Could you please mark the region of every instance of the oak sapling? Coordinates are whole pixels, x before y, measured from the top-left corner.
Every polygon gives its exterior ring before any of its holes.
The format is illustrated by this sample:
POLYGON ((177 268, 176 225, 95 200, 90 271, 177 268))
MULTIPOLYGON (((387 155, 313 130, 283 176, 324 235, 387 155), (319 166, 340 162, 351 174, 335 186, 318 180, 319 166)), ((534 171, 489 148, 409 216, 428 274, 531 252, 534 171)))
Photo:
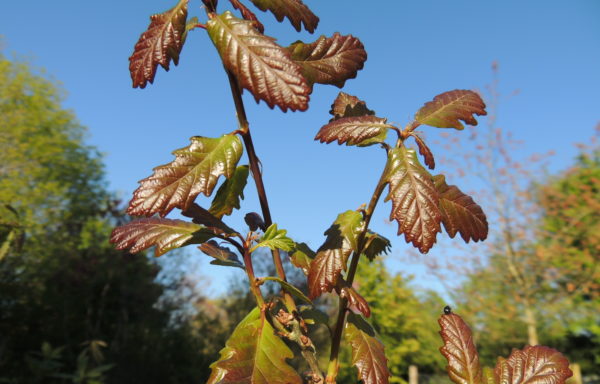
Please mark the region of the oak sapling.
MULTIPOLYGON (((213 363, 209 383, 335 383, 338 370, 338 355, 342 337, 352 348, 352 362, 364 384, 386 384, 390 378, 384 347, 366 318, 370 316, 369 304, 352 285, 361 254, 371 260, 390 251, 391 241, 369 229, 372 214, 386 187, 388 191, 384 201, 392 201, 390 218, 398 222, 398 232, 424 254, 430 250, 443 226, 451 238, 459 233, 465 242, 485 240, 488 230, 485 214, 472 198, 447 183, 443 175, 432 175, 421 164, 415 150, 408 145, 412 137, 428 169, 435 169, 434 155, 416 130, 420 126, 463 129, 463 123, 476 125, 475 115, 485 115, 485 105, 477 93, 467 90, 454 90, 437 96, 421 108, 403 129, 378 116, 356 97, 341 92, 332 105, 331 118, 317 133, 315 140, 362 147, 378 144, 386 155, 379 181, 365 209, 343 211, 325 233, 326 239, 317 252, 294 240, 273 221, 241 94, 244 89, 273 109, 277 107, 284 111, 306 111, 315 84, 327 84, 342 87, 363 68, 368 55, 359 39, 351 35, 322 36, 309 43, 298 41, 285 48, 263 32, 265 28, 253 11, 241 0, 228 0, 241 17, 229 11, 218 13, 218 0, 203 0, 207 22, 201 23, 197 17, 188 18, 188 0, 180 0, 171 10, 151 16, 150 26, 140 37, 129 60, 133 86, 143 88, 154 81, 158 64, 168 71, 171 61, 177 65, 182 48, 191 30, 204 30, 213 42, 227 75, 239 125, 218 138, 192 137, 189 145, 174 151, 174 161, 154 168, 153 174, 141 181, 128 206, 128 214, 144 217, 114 229, 111 240, 118 248, 138 252, 154 246, 156 256, 183 246, 196 244, 200 251, 213 258, 212 264, 244 269, 257 305, 238 325, 222 350, 220 359, 213 363), (325 371, 318 365, 317 352, 303 316, 308 305, 312 314, 310 321, 330 325, 327 317, 312 306, 312 300, 327 292, 339 295, 339 313, 334 320, 328 366, 325 371), (232 228, 223 220, 240 206, 250 173, 255 184, 262 213, 247 213, 245 219, 248 228, 232 228), (282 262, 282 250, 308 278, 308 296, 287 281, 282 262), (255 276, 252 254, 261 247, 271 251, 276 276, 255 276), (284 340, 296 345, 309 370, 301 375, 287 362, 295 355, 284 340), (278 297, 266 300, 260 288, 267 280, 281 285, 278 297), (194 201, 199 194, 214 198, 209 208, 202 207, 194 201), (190 221, 165 217, 176 208, 190 221), (247 165, 238 164, 245 149, 249 160, 247 165), (388 143, 387 134, 395 131, 396 137, 388 143)), ((279 22, 286 18, 296 30, 316 31, 319 19, 301 0, 249 0, 259 10, 272 12, 279 22)), ((449 330, 443 324, 442 337, 447 345, 449 330)), ((501 369, 510 369, 512 356, 501 369)), ((457 317, 449 311, 443 316, 457 317)))

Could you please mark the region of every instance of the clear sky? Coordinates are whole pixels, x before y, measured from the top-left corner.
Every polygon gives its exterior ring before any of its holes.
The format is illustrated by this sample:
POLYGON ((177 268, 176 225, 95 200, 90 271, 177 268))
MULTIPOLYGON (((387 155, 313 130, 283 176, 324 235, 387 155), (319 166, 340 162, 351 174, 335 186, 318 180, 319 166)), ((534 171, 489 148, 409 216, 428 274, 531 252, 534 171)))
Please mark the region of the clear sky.
MULTIPOLYGON (((312 42, 320 34, 329 35, 336 31, 360 37, 368 52, 368 61, 356 79, 347 82, 345 91, 360 97, 380 116, 404 125, 418 108, 435 95, 448 90, 482 88, 492 80, 491 63, 497 61, 500 67, 500 90, 507 95, 518 88, 519 95, 500 104, 499 123, 524 142, 520 155, 556 150, 550 169, 556 171, 569 166, 577 152, 572 143, 589 140, 600 117, 600 0, 533 1, 435 0, 403 1, 304 0, 322 20, 315 35, 296 33, 288 22, 277 24, 272 15, 256 11, 266 26, 266 33, 278 37, 282 46, 299 39, 312 42)), ((235 114, 226 77, 213 47, 204 30, 190 32, 179 66, 166 73, 160 67, 154 83, 143 90, 131 88, 127 60, 140 33, 147 27, 149 15, 169 9, 176 0, 34 1, 3 1, 0 6, 0 32, 4 53, 27 59, 62 82, 68 93, 64 105, 74 110, 80 121, 90 129, 89 141, 104 153, 109 186, 128 200, 138 180, 148 176, 154 166, 171 161, 171 151, 188 145, 190 135, 215 136, 236 129, 235 114)), ((339 213, 368 201, 385 160, 382 151, 372 147, 362 149, 314 143, 314 134, 329 119, 328 110, 339 89, 329 86, 316 86, 308 112, 286 114, 255 102, 246 91, 245 99, 256 147, 264 169, 264 177, 275 222, 297 240, 307 242, 316 249, 323 239, 322 233, 339 213)), ((390 206, 379 207, 371 226, 393 240, 395 257, 409 249, 395 234, 395 227, 384 222, 390 206)), ((220 284, 229 271, 201 262, 201 272, 220 284)), ((260 211, 254 190, 248 186, 242 212, 260 211)), ((391 262, 390 267, 423 276, 421 267, 391 262)), ((199 0, 191 0, 190 13, 205 19, 199 0)), ((241 215, 235 215, 229 223, 241 227, 241 215)), ((430 128, 428 138, 439 134, 430 128)))

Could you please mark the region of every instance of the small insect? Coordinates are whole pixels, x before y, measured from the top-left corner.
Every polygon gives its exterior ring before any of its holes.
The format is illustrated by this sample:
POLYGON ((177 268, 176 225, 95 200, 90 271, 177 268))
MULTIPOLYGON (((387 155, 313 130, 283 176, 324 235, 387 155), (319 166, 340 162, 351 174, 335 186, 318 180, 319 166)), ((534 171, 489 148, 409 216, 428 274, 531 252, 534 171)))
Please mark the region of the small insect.
POLYGON ((445 305, 443 312, 444 310, 444 314, 448 315, 452 313, 452 311, 451 307, 447 305, 446 307, 445 305))

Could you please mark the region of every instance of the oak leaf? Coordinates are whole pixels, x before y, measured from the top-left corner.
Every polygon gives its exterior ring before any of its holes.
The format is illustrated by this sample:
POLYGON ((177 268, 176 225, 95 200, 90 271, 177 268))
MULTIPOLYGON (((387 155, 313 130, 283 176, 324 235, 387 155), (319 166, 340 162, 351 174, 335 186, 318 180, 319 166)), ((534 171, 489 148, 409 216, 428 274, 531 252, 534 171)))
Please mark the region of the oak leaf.
POLYGON ((244 269, 244 265, 240 261, 237 255, 228 248, 221 246, 214 240, 209 240, 198 247, 202 252, 209 256, 214 258, 215 260, 211 261, 210 264, 216 265, 237 267, 244 269))
POLYGON ((507 359, 499 358, 498 362, 494 371, 495 380, 497 384, 564 384, 568 378, 572 376, 572 372, 569 368, 569 361, 559 352, 551 348, 543 346, 527 346, 522 350, 513 350, 511 354, 507 359))
POLYGON ((221 218, 225 215, 230 215, 233 211, 233 209, 240 209, 240 200, 244 199, 243 191, 247 183, 247 179, 249 174, 249 169, 248 165, 243 165, 236 168, 232 176, 228 179, 219 187, 208 211, 216 217, 221 218))
POLYGON ((251 0, 254 4, 257 7, 263 11, 271 11, 280 23, 284 17, 288 18, 290 22, 298 32, 300 32, 302 23, 308 32, 313 33, 317 26, 320 19, 300 0, 251 0))
POLYGON ((250 251, 251 252, 260 247, 267 247, 273 250, 280 249, 284 251, 290 251, 294 248, 295 242, 287 236, 287 231, 283 229, 278 229, 277 224, 273 224, 267 228, 264 233, 260 240, 250 251))
POLYGON ((388 131, 393 126, 387 123, 387 119, 374 116, 362 116, 358 117, 346 117, 335 120, 322 127, 317 134, 314 140, 318 140, 322 143, 330 143, 336 140, 340 145, 344 143, 348 145, 366 146, 384 142, 388 131))
POLYGON ((448 313, 441 316, 438 321, 441 328, 440 334, 445 344, 440 349, 440 351, 448 361, 448 365, 446 369, 451 380, 457 384, 482 384, 482 372, 477 351, 473 339, 471 330, 461 317, 453 313, 448 313))
POLYGON ((352 350, 352 365, 356 366, 358 370, 358 377, 365 384, 388 384, 391 375, 388 369, 384 345, 377 338, 373 329, 369 323, 361 317, 349 312, 345 327, 344 334, 345 340, 350 343, 352 350))
POLYGON ((255 27, 260 33, 264 33, 264 26, 258 19, 255 14, 242 3, 238 0, 229 0, 232 5, 235 9, 239 10, 242 15, 242 17, 246 20, 253 22, 255 27))
POLYGON ((436 241, 436 235, 440 231, 441 213, 439 207, 439 197, 431 176, 419 162, 415 150, 402 147, 390 149, 385 171, 386 180, 389 184, 389 192, 384 201, 392 200, 392 207, 390 219, 398 221, 398 234, 404 234, 406 241, 411 243, 423 253, 427 253, 436 241))
POLYGON ((356 117, 370 115, 375 115, 375 112, 367 107, 365 102, 361 100, 357 97, 344 92, 340 92, 331 106, 331 110, 328 112, 334 117, 329 121, 331 122, 338 119, 348 117, 356 117))
POLYGON ((352 308, 360 312, 366 317, 370 317, 371 311, 367 301, 352 287, 343 287, 340 291, 339 296, 348 300, 348 304, 349 308, 352 308))
POLYGON ((218 138, 192 137, 190 146, 174 151, 175 160, 170 163, 156 167, 153 174, 149 177, 140 181, 140 185, 134 193, 133 198, 130 202, 127 211, 131 215, 139 215, 150 216, 157 213, 162 217, 166 216, 173 208, 177 207, 184 210, 189 207, 200 193, 210 196, 220 176, 231 177, 241 156, 243 149, 240 139, 236 136, 230 134, 218 138))
POLYGON ((425 163, 432 171, 435 167, 435 159, 432 152, 421 137, 414 133, 410 134, 415 140, 417 144, 419 150, 419 154, 424 158, 425 163))
POLYGON ((134 48, 134 52, 129 59, 130 63, 129 67, 134 89, 135 87, 145 88, 148 82, 153 83, 158 64, 159 64, 168 72, 171 59, 176 66, 179 60, 179 56, 185 40, 188 0, 181 0, 175 7, 163 13, 150 16, 151 22, 148 28, 140 37, 134 48))
POLYGON ((415 115, 415 119, 418 123, 440 128, 454 128, 458 130, 464 129, 463 124, 458 120, 462 120, 467 124, 475 126, 477 122, 473 115, 486 115, 485 104, 478 94, 469 90, 454 90, 435 96, 432 101, 426 103, 415 115))
POLYGON ((298 64, 291 60, 289 52, 275 43, 275 39, 265 36, 255 29, 252 22, 234 17, 228 10, 223 14, 212 17, 207 24, 207 31, 222 59, 224 67, 233 74, 241 87, 249 90, 254 96, 257 102, 263 99, 271 109, 276 105, 284 111, 306 110, 308 106, 310 88, 301 72, 301 68, 298 64))

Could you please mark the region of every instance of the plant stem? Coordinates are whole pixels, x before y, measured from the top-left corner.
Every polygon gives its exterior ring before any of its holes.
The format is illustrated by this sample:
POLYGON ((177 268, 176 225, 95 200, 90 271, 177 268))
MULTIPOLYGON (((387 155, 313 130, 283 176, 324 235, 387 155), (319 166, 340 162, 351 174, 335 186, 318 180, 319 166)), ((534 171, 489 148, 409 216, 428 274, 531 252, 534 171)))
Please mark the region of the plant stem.
POLYGON ((258 282, 254 273, 251 255, 248 248, 248 244, 246 244, 244 248, 245 248, 243 256, 244 260, 245 268, 247 275, 248 275, 250 288, 256 299, 258 306, 262 309, 264 305, 264 299, 260 290, 258 282))
MULTIPOLYGON (((359 233, 357 241, 357 248, 352 256, 348 273, 346 277, 346 282, 351 287, 356 273, 360 256, 364 250, 366 236, 373 213, 386 184, 385 178, 386 172, 384 169, 367 208, 364 212, 364 225, 363 230, 359 233)), ((325 382, 331 384, 335 383, 339 367, 339 350, 348 307, 348 299, 340 297, 339 300, 338 315, 333 335, 327 374, 325 382)))

